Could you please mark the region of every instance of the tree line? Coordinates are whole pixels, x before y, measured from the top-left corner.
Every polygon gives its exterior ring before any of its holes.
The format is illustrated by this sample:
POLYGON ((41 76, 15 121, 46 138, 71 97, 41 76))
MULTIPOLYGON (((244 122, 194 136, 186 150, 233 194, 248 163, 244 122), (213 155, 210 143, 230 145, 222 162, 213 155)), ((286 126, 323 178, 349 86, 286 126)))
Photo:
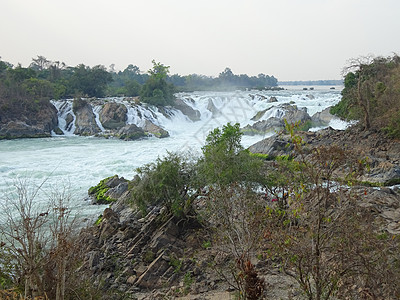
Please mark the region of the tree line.
POLYGON ((184 76, 177 74, 169 75, 169 67, 153 61, 153 68, 147 72, 143 72, 138 66, 130 64, 122 71, 116 71, 113 64, 108 69, 103 65, 97 65, 93 67, 81 64, 74 67, 68 66, 63 62, 50 60, 43 56, 36 56, 28 67, 23 67, 19 64, 15 66, 0 59, 0 96, 3 98, 56 99, 69 98, 78 96, 91 97, 120 96, 141 96, 142 88, 146 89, 144 98, 148 98, 148 88, 146 84, 148 80, 153 81, 150 85, 154 86, 154 69, 161 67, 165 67, 162 77, 157 77, 157 84, 162 85, 154 88, 166 92, 166 85, 173 92, 183 91, 248 88, 272 87, 277 85, 277 79, 273 76, 262 74, 255 76, 249 76, 244 74, 236 75, 228 67, 215 78, 196 74, 184 76))

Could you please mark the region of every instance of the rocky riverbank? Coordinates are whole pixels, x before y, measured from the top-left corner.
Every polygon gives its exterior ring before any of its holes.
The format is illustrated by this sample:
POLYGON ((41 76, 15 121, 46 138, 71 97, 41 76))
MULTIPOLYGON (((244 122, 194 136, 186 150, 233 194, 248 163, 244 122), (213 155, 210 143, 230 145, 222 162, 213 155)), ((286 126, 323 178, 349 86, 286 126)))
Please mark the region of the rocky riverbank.
MULTIPOLYGON (((96 224, 81 233, 81 244, 86 254, 82 269, 97 286, 105 291, 114 291, 114 299, 169 299, 183 297, 187 299, 232 299, 234 289, 228 284, 229 278, 221 276, 221 272, 228 261, 229 257, 222 257, 211 245, 212 238, 203 223, 198 221, 195 214, 183 220, 167 214, 163 207, 153 207, 148 214, 144 215, 129 204, 130 194, 128 187, 128 181, 122 178, 114 177, 105 182, 110 188, 105 195, 117 200, 106 210, 96 224)), ((368 157, 370 168, 363 178, 363 184, 352 188, 352 193, 359 195, 357 205, 368 209, 374 216, 381 229, 391 234, 400 234, 400 190, 398 186, 384 187, 376 187, 398 180, 400 152, 400 141, 387 139, 383 134, 376 132, 366 132, 354 127, 345 131, 337 131, 330 128, 315 133, 305 132, 300 134, 308 147, 327 145, 337 145, 358 154, 360 158, 368 157), (373 182, 376 186, 367 186, 373 182)), ((291 278, 272 266, 266 264, 262 257, 254 257, 253 263, 261 277, 265 279, 266 287, 264 296, 268 299, 291 299, 300 295, 296 282, 291 278)), ((269 155, 273 157, 289 153, 288 136, 275 136, 264 140, 250 147, 250 151, 269 155)), ((195 204, 196 210, 202 210, 201 198, 195 204)))
MULTIPOLYGON (((363 176, 358 179, 366 184, 390 186, 388 185, 400 184, 400 143, 398 140, 387 138, 383 133, 375 131, 365 131, 357 126, 353 126, 343 131, 328 128, 315 132, 303 132, 299 133, 307 147, 311 148, 319 146, 325 146, 336 145, 343 149, 355 153, 360 160, 364 159, 367 163, 367 169, 363 176)), ((275 135, 251 146, 249 150, 254 153, 269 154, 271 157, 288 154, 292 151, 292 147, 288 147, 290 139, 290 135, 275 135)))

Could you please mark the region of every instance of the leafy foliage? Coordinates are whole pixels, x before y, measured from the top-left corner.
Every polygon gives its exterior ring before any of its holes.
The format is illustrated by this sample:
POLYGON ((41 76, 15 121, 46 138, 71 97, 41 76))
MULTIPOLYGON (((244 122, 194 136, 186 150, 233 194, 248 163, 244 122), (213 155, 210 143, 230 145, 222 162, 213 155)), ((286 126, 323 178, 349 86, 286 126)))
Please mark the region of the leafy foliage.
POLYGON ((399 115, 400 105, 398 99, 400 95, 400 58, 396 54, 391 57, 361 58, 351 60, 349 67, 345 70, 349 70, 345 77, 345 87, 342 93, 342 99, 336 106, 332 107, 331 112, 345 119, 359 120, 365 129, 373 129, 382 130, 394 137, 400 137, 400 120, 399 115))
POLYGON ((150 76, 146 82, 143 86, 140 95, 140 99, 144 102, 154 105, 159 106, 172 105, 175 99, 174 95, 174 87, 166 81, 167 76, 169 72, 169 66, 164 66, 164 65, 153 60, 153 68, 148 71, 150 76))
POLYGON ((262 160, 255 156, 251 155, 249 151, 243 149, 241 142, 240 124, 237 123, 233 125, 229 123, 221 128, 217 128, 210 132, 206 139, 206 145, 202 148, 203 156, 198 163, 198 173, 200 182, 204 185, 214 184, 223 185, 238 182, 251 184, 260 182, 261 177, 259 176, 262 164, 262 160))
POLYGON ((177 216, 182 216, 188 213, 191 208, 190 183, 193 172, 192 165, 186 158, 178 154, 173 153, 169 153, 163 158, 158 158, 155 163, 151 163, 137 169, 138 176, 134 182, 132 188, 132 200, 145 212, 148 206, 159 204, 165 205, 170 212, 177 216))

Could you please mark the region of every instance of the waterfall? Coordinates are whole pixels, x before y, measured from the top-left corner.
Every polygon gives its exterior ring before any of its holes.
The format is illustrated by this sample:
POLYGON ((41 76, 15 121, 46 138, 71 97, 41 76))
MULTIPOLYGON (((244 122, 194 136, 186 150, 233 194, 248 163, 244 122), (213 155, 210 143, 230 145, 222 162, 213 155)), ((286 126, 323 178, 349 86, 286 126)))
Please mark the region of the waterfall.
MULTIPOLYGON (((141 128, 149 121, 173 134, 179 133, 185 127, 197 128, 197 130, 202 130, 206 133, 216 127, 220 127, 229 122, 234 123, 238 122, 243 127, 255 124, 251 119, 260 111, 266 111, 258 121, 267 120, 273 117, 281 119, 285 114, 285 109, 282 104, 289 104, 296 105, 299 109, 307 108, 310 116, 340 101, 340 93, 336 91, 319 92, 314 91, 313 97, 306 97, 303 91, 291 91, 285 90, 276 92, 272 91, 247 91, 225 92, 203 92, 177 93, 176 97, 199 115, 199 121, 194 122, 189 119, 185 112, 172 107, 159 108, 149 105, 136 103, 121 97, 117 98, 98 99, 92 109, 98 126, 104 133, 105 129, 98 118, 104 104, 111 101, 122 104, 127 108, 127 119, 126 124, 133 124, 141 128), (267 100, 274 96, 279 102, 271 103, 267 100)), ((73 99, 67 100, 52 100, 53 105, 58 109, 59 126, 65 135, 73 135, 75 128, 75 115, 72 109, 73 99)))
POLYGON ((106 131, 101 122, 100 121, 99 113, 101 112, 102 108, 102 106, 101 105, 97 105, 93 107, 93 112, 95 116, 95 120, 97 125, 103 133, 104 132, 106 131))
POLYGON ((52 100, 51 102, 56 108, 58 112, 57 114, 59 127, 63 134, 67 136, 71 136, 74 135, 75 128, 75 123, 76 117, 73 111, 73 100, 69 99, 67 100, 52 100))

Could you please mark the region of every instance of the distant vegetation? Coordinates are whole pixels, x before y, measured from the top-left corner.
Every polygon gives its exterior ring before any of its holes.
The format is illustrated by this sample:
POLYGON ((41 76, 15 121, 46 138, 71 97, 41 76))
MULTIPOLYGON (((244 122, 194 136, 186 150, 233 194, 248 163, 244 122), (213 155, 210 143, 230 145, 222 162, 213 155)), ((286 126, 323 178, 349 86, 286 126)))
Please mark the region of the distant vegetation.
POLYGON ((68 66, 62 62, 49 60, 43 56, 37 56, 28 67, 23 67, 19 64, 15 66, 0 59, 0 99, 9 99, 29 101, 34 100, 36 101, 77 97, 140 96, 142 101, 157 105, 166 105, 171 104, 173 93, 181 91, 208 90, 232 90, 246 88, 261 88, 277 86, 277 79, 273 76, 262 74, 255 76, 249 76, 244 74, 236 75, 228 67, 215 78, 196 74, 184 76, 176 74, 169 76, 169 67, 153 60, 153 68, 146 72, 142 72, 137 66, 130 64, 122 71, 116 71, 113 64, 108 69, 102 65, 91 67, 81 64, 74 67, 68 66))
POLYGON ((279 81, 278 84, 281 85, 301 85, 314 86, 325 85, 332 86, 339 85, 343 85, 343 80, 317 80, 315 81, 279 81))
POLYGON ((400 104, 399 100, 400 94, 400 58, 397 54, 390 57, 364 57, 351 60, 348 67, 344 70, 346 74, 344 82, 345 87, 342 92, 342 100, 330 110, 332 113, 348 120, 358 120, 363 127, 367 130, 378 130, 383 131, 394 137, 400 137, 400 104))

